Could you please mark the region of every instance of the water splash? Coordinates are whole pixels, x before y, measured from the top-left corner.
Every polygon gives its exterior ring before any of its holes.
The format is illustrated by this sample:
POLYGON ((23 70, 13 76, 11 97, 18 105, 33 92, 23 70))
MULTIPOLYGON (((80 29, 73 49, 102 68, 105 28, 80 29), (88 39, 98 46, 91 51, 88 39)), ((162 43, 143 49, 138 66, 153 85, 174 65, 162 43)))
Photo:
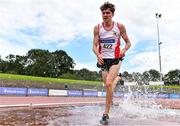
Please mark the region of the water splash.
MULTIPOLYGON (((179 126, 180 124, 180 110, 175 110, 164 108, 163 106, 156 103, 156 96, 158 95, 159 91, 158 89, 154 88, 150 88, 147 86, 136 86, 134 87, 130 86, 124 87, 126 86, 120 86, 115 90, 124 93, 124 97, 119 97, 114 98, 114 104, 111 108, 110 115, 110 126, 117 125, 130 125, 137 126, 135 125, 141 126, 148 125, 155 126, 153 125, 164 126, 170 126, 168 125, 179 126)), ((72 115, 66 116, 56 117, 53 119, 49 120, 49 126, 54 125, 86 125, 90 126, 99 125, 99 121, 105 108, 105 105, 98 105, 94 106, 83 106, 79 107, 77 106, 66 108, 68 107, 64 108, 72 115)), ((59 112, 57 107, 56 112, 58 116, 59 112)), ((160 91, 163 92, 163 88, 161 88, 160 91)))
MULTIPOLYGON (((118 90, 126 94, 124 96, 123 98, 114 98, 114 104, 111 108, 109 116, 110 116, 110 121, 109 126, 120 125, 125 125, 142 126, 147 125, 152 126, 156 125, 161 126, 170 126, 168 125, 179 126, 180 124, 180 110, 175 110, 164 108, 160 105, 156 104, 155 97, 151 97, 150 99, 148 94, 151 92, 146 86, 143 90, 138 88, 134 89, 130 86, 126 88, 120 86, 118 90)), ((61 117, 57 118, 50 122, 49 121, 49 125, 62 125, 60 124, 69 125, 86 125, 90 126, 99 125, 99 121, 104 111, 105 105, 99 105, 95 106, 83 106, 79 107, 75 106, 74 108, 70 109, 71 116, 65 117, 61 117)), ((159 91, 153 93, 152 95, 156 96, 158 92, 159 91)))
MULTIPOLYGON (((128 86, 126 90, 126 92, 123 98, 119 99, 119 102, 114 112, 113 110, 111 115, 115 115, 116 117, 136 120, 137 119, 148 119, 157 120, 161 118, 169 117, 176 118, 177 116, 180 117, 180 110, 175 110, 164 108, 163 109, 162 105, 156 103, 155 98, 158 93, 159 93, 158 91, 154 91, 153 95, 152 93, 151 95, 151 99, 149 96, 149 91, 148 87, 144 87, 143 91, 137 88, 136 90, 132 90, 130 86, 128 86), (154 98, 153 96, 154 94, 154 98)), ((124 88, 123 87, 123 91, 121 87, 118 89, 121 90, 123 92, 124 88)), ((180 119, 176 120, 176 121, 180 122, 180 119)))

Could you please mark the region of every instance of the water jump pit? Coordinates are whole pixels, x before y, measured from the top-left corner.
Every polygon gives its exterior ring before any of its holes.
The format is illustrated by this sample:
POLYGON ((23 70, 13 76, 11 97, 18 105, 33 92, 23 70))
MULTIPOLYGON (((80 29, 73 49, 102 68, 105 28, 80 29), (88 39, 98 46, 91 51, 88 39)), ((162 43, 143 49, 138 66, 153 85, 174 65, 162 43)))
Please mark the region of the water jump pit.
MULTIPOLYGON (((104 102, 105 98, 82 98, 84 97, 79 98, 73 97, 71 98, 67 97, 63 98, 69 100, 63 100, 65 104, 59 102, 56 104, 46 104, 42 105, 33 103, 28 106, 16 107, 0 107, 0 125, 13 126, 61 126, 59 125, 66 126, 76 125, 89 126, 98 126, 100 125, 99 121, 101 117, 105 107, 104 102)), ((120 126, 147 126, 145 125, 152 126, 180 126, 180 100, 161 99, 127 98, 114 98, 114 105, 111 106, 109 126, 119 125, 120 126)), ((54 96, 52 100, 56 101, 55 98, 54 96)), ((34 99, 37 97, 33 97, 34 99)))

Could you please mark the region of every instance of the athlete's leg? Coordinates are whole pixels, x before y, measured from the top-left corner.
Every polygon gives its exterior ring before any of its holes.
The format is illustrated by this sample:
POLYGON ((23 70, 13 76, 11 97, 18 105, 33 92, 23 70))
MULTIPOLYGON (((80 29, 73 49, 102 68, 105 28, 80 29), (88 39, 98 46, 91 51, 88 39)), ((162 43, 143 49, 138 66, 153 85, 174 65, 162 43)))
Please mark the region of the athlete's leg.
MULTIPOLYGON (((115 86, 116 88, 117 83, 121 78, 118 74, 117 75, 114 80, 112 84, 112 92, 114 92, 115 86)), ((119 63, 119 66, 120 64, 119 69, 120 69, 122 62, 121 60, 119 63)))
MULTIPOLYGON (((103 114, 102 119, 100 121, 101 125, 102 123, 103 125, 108 123, 109 116, 107 114, 103 114)), ((105 85, 106 83, 106 79, 108 72, 105 70, 103 70, 101 74, 102 74, 102 77, 104 85, 107 86, 105 85)))
POLYGON ((111 68, 110 68, 106 78, 106 84, 105 82, 106 86, 106 103, 105 110, 104 114, 108 114, 110 109, 111 101, 112 103, 113 88, 112 89, 113 83, 118 74, 120 68, 121 62, 120 60, 119 64, 115 65, 112 65, 111 68))
POLYGON ((108 73, 105 69, 103 72, 102 70, 102 79, 104 84, 106 84, 106 80, 107 74, 108 73))
POLYGON ((121 78, 121 77, 117 75, 117 76, 114 80, 112 86, 112 91, 114 92, 116 86, 118 82, 121 78))
MULTIPOLYGON (((113 94, 115 89, 118 82, 121 78, 119 75, 118 73, 114 80, 112 84, 112 98, 111 105, 113 105, 113 94)), ((120 66, 121 68, 122 61, 120 61, 120 66)))

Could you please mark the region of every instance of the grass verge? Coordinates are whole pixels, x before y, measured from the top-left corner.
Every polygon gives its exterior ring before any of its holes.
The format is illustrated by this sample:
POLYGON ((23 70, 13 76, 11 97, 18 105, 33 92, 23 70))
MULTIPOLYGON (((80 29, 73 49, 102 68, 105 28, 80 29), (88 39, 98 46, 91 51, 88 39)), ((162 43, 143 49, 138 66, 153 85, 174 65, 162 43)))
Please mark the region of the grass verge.
POLYGON ((28 76, 22 75, 8 74, 0 73, 0 78, 5 79, 20 80, 26 80, 42 82, 46 82, 50 83, 48 82, 57 83, 62 83, 71 84, 75 84, 90 85, 97 85, 101 82, 97 81, 93 81, 79 80, 64 79, 56 78, 52 78, 42 77, 28 76))

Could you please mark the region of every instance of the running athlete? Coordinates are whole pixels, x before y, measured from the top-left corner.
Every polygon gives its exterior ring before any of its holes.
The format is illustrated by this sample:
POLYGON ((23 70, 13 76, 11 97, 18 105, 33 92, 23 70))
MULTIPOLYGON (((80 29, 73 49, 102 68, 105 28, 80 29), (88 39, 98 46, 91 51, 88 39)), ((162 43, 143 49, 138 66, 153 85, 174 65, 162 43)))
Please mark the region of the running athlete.
POLYGON ((120 23, 113 21, 112 19, 114 15, 115 10, 115 6, 111 3, 107 2, 105 2, 100 8, 102 14, 103 22, 95 26, 94 29, 93 49, 93 51, 97 57, 97 61, 98 61, 97 65, 102 71, 102 78, 104 83, 106 87, 106 95, 105 110, 103 114, 102 118, 100 121, 101 124, 107 124, 109 119, 109 115, 110 107, 112 101, 113 91, 116 83, 115 82, 117 78, 123 58, 125 55, 126 51, 130 48, 131 44, 129 39, 124 25, 120 23), (120 44, 121 44, 120 40, 121 36, 125 42, 125 44, 124 48, 120 49, 120 44))

